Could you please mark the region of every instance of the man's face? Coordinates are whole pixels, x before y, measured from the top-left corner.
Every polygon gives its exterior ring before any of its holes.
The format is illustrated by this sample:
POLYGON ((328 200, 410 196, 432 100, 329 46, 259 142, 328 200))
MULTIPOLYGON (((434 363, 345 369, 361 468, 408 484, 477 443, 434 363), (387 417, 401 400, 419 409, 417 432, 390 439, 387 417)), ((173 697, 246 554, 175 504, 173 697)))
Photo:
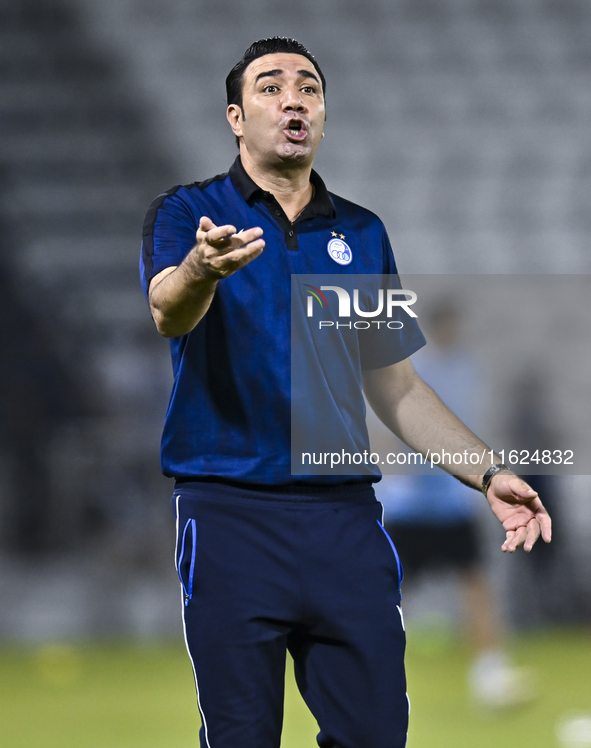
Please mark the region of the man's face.
POLYGON ((229 105, 227 116, 235 135, 241 138, 241 154, 245 150, 254 163, 262 168, 292 163, 306 165, 311 164, 323 134, 325 109, 321 83, 314 67, 308 59, 298 54, 277 53, 263 56, 253 61, 243 73, 243 111, 236 105, 229 105))

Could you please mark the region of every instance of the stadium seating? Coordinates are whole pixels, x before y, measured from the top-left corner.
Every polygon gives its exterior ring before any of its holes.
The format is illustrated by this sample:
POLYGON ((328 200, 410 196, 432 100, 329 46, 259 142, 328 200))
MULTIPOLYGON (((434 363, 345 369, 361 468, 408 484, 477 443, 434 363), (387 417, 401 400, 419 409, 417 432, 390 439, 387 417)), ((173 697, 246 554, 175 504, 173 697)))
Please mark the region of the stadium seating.
MULTIPOLYGON (((166 345, 155 336, 136 276, 142 218, 153 196, 175 183, 198 180, 226 170, 237 150, 223 122, 225 107, 224 76, 250 42, 265 35, 292 35, 316 53, 327 77, 327 132, 317 164, 331 190, 370 207, 385 220, 400 267, 407 273, 589 273, 591 153, 588 126, 591 109, 591 5, 583 0, 303 0, 280 7, 268 0, 24 0, 0 3, 0 98, 3 107, 0 161, 3 177, 0 211, 16 242, 4 264, 25 305, 55 329, 59 359, 84 385, 85 409, 75 428, 54 434, 53 449, 62 461, 52 462, 56 516, 69 516, 69 526, 58 522, 48 529, 60 543, 72 542, 68 528, 90 534, 88 526, 124 527, 129 518, 118 515, 121 492, 144 509, 147 526, 161 520, 151 509, 166 490, 157 480, 157 440, 170 379, 166 345), (76 464, 85 499, 68 487, 62 468, 76 464)), ((576 417, 576 402, 566 403, 576 417)))

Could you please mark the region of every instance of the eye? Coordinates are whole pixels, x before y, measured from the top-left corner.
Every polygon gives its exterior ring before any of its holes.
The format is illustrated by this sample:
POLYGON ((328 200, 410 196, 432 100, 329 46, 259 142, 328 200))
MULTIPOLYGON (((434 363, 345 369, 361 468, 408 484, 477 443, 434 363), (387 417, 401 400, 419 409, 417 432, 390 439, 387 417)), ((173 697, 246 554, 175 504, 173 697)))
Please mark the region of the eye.
POLYGON ((263 87, 263 92, 266 93, 274 93, 278 91, 278 86, 277 86, 273 84, 269 84, 263 87))
POLYGON ((302 87, 302 91, 305 93, 312 94, 316 93, 316 88, 312 85, 307 85, 302 87))

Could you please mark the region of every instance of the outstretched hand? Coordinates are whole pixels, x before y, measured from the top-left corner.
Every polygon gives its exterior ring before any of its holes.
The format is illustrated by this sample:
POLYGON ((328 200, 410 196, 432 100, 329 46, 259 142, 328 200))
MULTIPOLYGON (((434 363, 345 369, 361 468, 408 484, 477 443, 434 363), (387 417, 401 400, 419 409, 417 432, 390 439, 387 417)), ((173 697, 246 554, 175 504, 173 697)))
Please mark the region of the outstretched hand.
POLYGON ((262 238, 263 231, 259 226, 239 232, 232 225, 216 226, 210 218, 203 216, 200 220, 199 227, 196 233, 196 243, 187 259, 201 277, 220 279, 227 277, 260 255, 266 243, 262 238))
POLYGON ((493 477, 487 493, 487 498, 493 512, 502 524, 506 532, 506 539, 502 547, 502 551, 512 553, 522 546, 526 552, 530 552, 540 535, 547 544, 552 540, 551 519, 536 492, 524 481, 514 475, 500 473, 493 477))
POLYGON ((262 228, 255 227, 237 232, 235 227, 230 225, 216 226, 210 218, 203 216, 200 220, 196 236, 196 242, 179 266, 170 266, 161 271, 152 278, 149 288, 149 298, 151 311, 158 330, 165 337, 179 337, 192 331, 208 311, 219 281, 231 275, 260 255, 265 245, 262 228))

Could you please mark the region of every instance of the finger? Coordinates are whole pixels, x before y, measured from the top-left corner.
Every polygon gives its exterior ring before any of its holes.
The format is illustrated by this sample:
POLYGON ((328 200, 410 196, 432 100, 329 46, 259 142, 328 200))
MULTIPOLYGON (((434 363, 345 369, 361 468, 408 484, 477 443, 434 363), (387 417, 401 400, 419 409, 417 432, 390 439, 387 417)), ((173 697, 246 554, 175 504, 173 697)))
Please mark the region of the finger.
POLYGON ((265 243, 263 239, 258 239, 249 244, 230 251, 218 257, 217 260, 211 263, 211 267, 225 277, 239 269, 260 255, 264 249, 265 243))
POLYGON ((546 543, 550 543, 552 539, 552 520, 546 510, 542 506, 542 510, 537 513, 536 517, 540 526, 542 538, 546 543))
POLYGON ((528 530, 527 526, 521 526, 515 531, 515 535, 513 539, 513 550, 516 550, 521 547, 525 543, 527 536, 528 530))
POLYGON ((217 227, 210 218, 206 216, 201 216, 199 223, 199 231, 206 232, 213 228, 217 227))
POLYGON ((245 230, 244 229, 237 233, 231 239, 236 241, 240 243, 236 246, 242 246, 247 244, 257 239, 263 235, 263 229, 260 227, 252 227, 252 228, 245 230))
POLYGON ((523 526, 507 533, 507 540, 505 544, 504 550, 505 550, 511 553, 515 552, 517 549, 523 545, 527 536, 527 527, 523 526))
POLYGON ((528 523, 526 539, 524 543, 524 551, 529 553, 540 536, 541 530, 540 524, 536 518, 534 518, 528 523))
POLYGON ((213 245, 228 240, 236 234, 236 228, 231 225, 218 226, 220 227, 215 226, 205 232, 204 239, 208 244, 213 245))
POLYGON ((265 242, 261 237, 245 245, 239 247, 226 254, 224 257, 224 261, 235 263, 244 261, 244 264, 260 254, 263 250, 265 246, 265 242))
POLYGON ((208 233, 218 228, 208 216, 202 216, 199 221, 199 225, 196 234, 196 239, 197 243, 207 241, 208 233))
POLYGON ((506 535, 506 539, 502 546, 502 552, 512 552, 515 550, 512 546, 515 533, 514 531, 507 531, 506 535))
POLYGON ((528 508, 530 509, 535 513, 535 517, 541 529, 541 535, 545 543, 550 543, 552 539, 552 520, 538 496, 531 503, 528 508))
POLYGON ((227 254, 232 251, 239 248, 248 246, 262 236, 263 230, 256 226, 255 228, 233 234, 227 237, 223 240, 211 243, 214 249, 222 253, 227 254))

